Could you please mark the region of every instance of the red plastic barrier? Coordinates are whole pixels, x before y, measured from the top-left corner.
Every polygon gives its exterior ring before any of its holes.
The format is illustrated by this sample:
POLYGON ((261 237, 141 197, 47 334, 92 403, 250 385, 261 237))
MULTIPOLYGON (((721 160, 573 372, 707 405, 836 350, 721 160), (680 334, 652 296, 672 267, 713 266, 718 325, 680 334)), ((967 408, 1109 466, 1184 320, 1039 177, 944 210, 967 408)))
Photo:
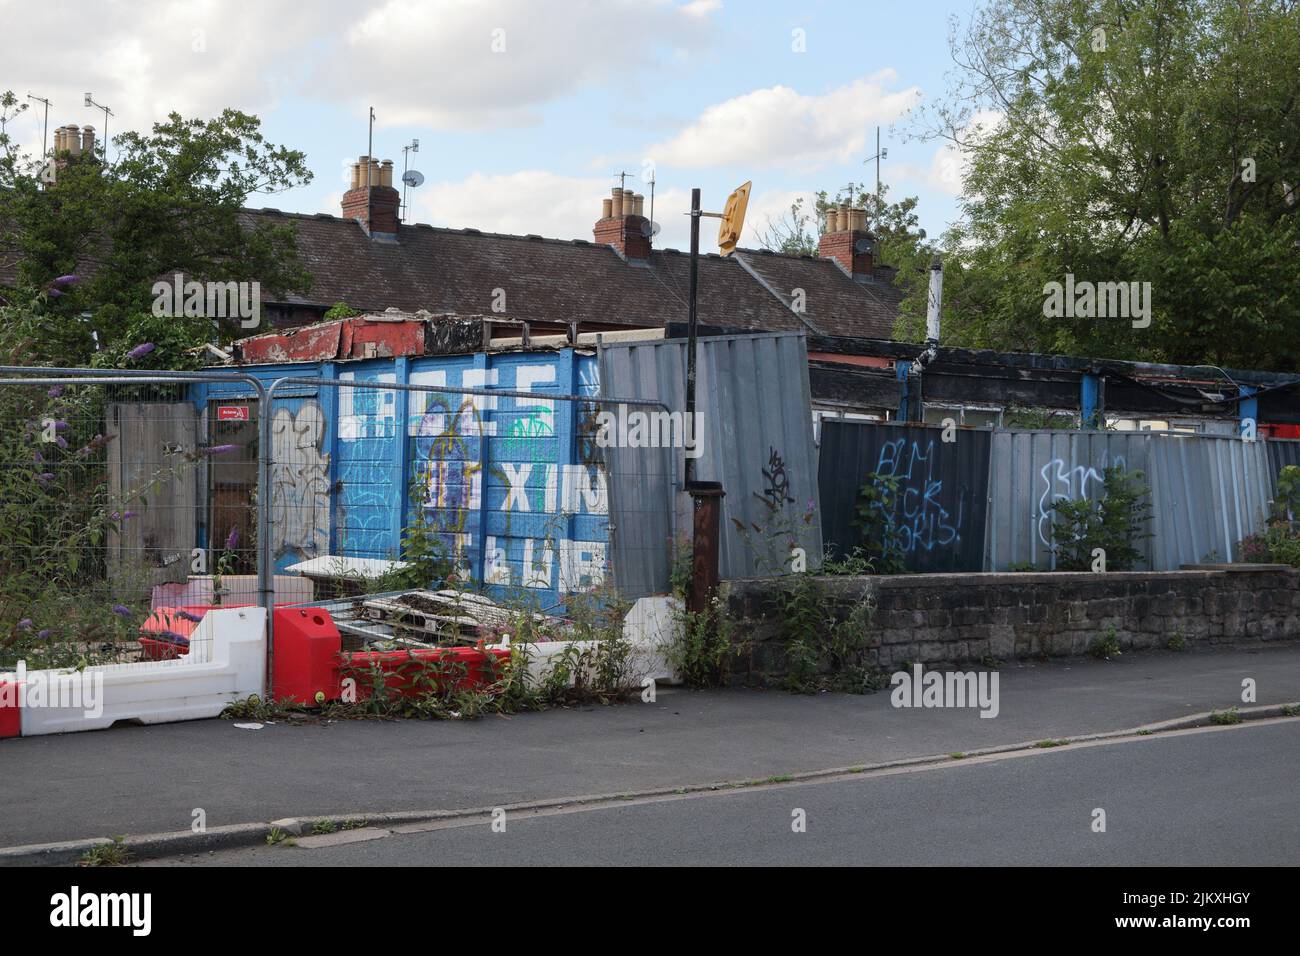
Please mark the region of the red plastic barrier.
POLYGON ((341 694, 339 663, 341 637, 328 612, 319 608, 276 608, 274 612, 274 645, 272 690, 274 699, 309 704, 340 699, 341 694), (321 701, 317 701, 317 694, 323 694, 321 701))
POLYGON ((385 676, 385 687, 405 696, 413 696, 435 689, 444 693, 450 691, 481 690, 499 678, 501 665, 511 657, 509 649, 482 649, 474 647, 449 647, 426 650, 401 650, 378 652, 352 652, 344 655, 343 672, 357 681, 357 698, 363 700, 370 696, 372 690, 370 673, 377 664, 385 676))
POLYGON ((0 685, 0 738, 21 736, 21 716, 20 703, 21 685, 16 681, 2 681, 0 685))
POLYGON ((346 676, 356 681, 357 700, 367 699, 372 692, 372 668, 380 667, 386 688, 410 697, 436 688, 440 691, 482 689, 498 679, 501 665, 510 658, 510 650, 463 647, 375 652, 341 652, 341 637, 327 610, 319 608, 276 608, 274 623, 275 638, 272 689, 275 700, 311 704, 342 699, 342 681, 346 676))

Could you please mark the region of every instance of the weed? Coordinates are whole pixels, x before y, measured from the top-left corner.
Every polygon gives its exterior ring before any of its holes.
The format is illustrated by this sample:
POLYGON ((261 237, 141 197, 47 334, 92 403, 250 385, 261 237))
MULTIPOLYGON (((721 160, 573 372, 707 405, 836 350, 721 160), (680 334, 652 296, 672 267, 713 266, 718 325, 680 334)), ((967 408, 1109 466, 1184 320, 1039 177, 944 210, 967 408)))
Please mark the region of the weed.
POLYGON ((317 821, 312 828, 313 835, 322 835, 334 833, 339 829, 338 825, 332 820, 317 821))
POLYGON ((949 755, 951 759, 958 760, 965 759, 967 755, 963 752, 954 752, 949 755))
POLYGON ((1242 722, 1243 718, 1235 706, 1223 711, 1217 711, 1211 712, 1209 719, 1210 723, 1216 725, 1234 725, 1242 722))
POLYGON ((1172 651, 1180 652, 1186 650, 1186 639, 1181 627, 1174 630, 1174 632, 1167 643, 1167 648, 1172 651))
POLYGON ((1089 648, 1089 652, 1095 659, 1108 659, 1114 656, 1119 656, 1121 651, 1115 627, 1110 624, 1104 633, 1093 640, 1089 648))
POLYGON ((287 841, 290 837, 289 833, 278 827, 272 827, 266 838, 266 843, 271 846, 278 845, 287 841))
POLYGON ((123 865, 130 860, 131 854, 124 842, 124 836, 112 837, 113 843, 96 845, 84 853, 79 861, 79 865, 89 867, 123 865))
POLYGON ((1046 739, 1035 743, 1034 747, 1041 749, 1047 749, 1066 745, 1068 741, 1064 739, 1052 740, 1054 739, 1046 739))

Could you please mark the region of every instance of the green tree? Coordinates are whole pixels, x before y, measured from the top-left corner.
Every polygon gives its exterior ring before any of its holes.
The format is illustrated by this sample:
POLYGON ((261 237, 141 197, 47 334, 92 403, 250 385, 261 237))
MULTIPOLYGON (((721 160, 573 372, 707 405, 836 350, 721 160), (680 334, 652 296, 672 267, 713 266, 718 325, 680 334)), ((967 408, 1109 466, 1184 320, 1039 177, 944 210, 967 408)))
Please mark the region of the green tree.
MULTIPOLYGON (((972 346, 1293 370, 1300 366, 1300 35, 1297 0, 988 0, 963 28, 955 23, 950 42, 957 70, 948 96, 920 114, 921 133, 953 143, 964 158, 963 219, 946 238, 945 341, 972 346), (1079 282, 1151 282, 1152 325, 1138 329, 1123 318, 1050 318, 1044 315, 1044 285, 1072 273, 1079 282)), ((916 302, 908 312, 914 330, 916 302)))
MULTIPOLYGON (((0 218, 6 234, 0 252, 17 276, 11 288, 0 290, 5 300, 31 303, 21 328, 11 331, 6 344, 27 346, 27 361, 87 362, 97 350, 127 350, 140 343, 131 339, 149 330, 154 282, 181 272, 187 281, 260 282, 263 298, 308 288, 311 277, 296 259, 294 227, 254 220, 243 210, 253 194, 279 192, 311 181, 303 153, 266 142, 257 118, 229 108, 211 120, 184 119, 175 112, 145 135, 130 131, 114 137, 114 162, 106 162, 107 147, 69 160, 57 171, 57 183, 47 189, 37 177, 41 164, 15 150, 10 138, 0 134, 0 218)), ((213 329, 212 319, 194 316, 164 320, 170 340, 195 345, 236 334, 237 325, 213 329)), ((16 99, 9 92, 0 97, 0 119, 16 111, 16 99)), ((157 351, 141 364, 173 363, 178 357, 157 351)))

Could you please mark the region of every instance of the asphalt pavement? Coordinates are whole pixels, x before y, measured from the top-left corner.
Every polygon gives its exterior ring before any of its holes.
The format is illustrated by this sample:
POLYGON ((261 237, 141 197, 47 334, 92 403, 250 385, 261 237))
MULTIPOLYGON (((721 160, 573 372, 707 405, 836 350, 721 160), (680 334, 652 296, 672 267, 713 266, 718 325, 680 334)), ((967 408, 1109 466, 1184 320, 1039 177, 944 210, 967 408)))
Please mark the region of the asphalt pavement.
POLYGON ((1260 704, 1300 701, 1300 645, 1126 654, 1111 661, 1077 659, 1046 663, 1004 663, 1000 669, 1000 714, 985 720, 973 709, 894 709, 888 691, 865 696, 734 689, 703 692, 661 688, 655 702, 566 709, 473 721, 343 721, 326 725, 277 723, 251 731, 217 720, 0 741, 0 846, 189 829, 196 809, 202 809, 209 827, 307 815, 362 816, 367 812, 471 808, 545 799, 753 779, 1129 728, 1198 712, 1241 705, 1242 679, 1254 678, 1260 704))

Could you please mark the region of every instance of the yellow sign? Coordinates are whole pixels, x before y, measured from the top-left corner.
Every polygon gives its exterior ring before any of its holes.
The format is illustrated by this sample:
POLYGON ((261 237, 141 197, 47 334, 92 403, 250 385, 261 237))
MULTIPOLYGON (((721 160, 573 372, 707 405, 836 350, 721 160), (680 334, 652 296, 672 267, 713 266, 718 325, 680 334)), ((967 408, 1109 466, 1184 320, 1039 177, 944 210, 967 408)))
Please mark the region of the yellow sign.
POLYGON ((730 194, 721 217, 721 223, 718 236, 718 245, 722 255, 727 255, 734 251, 739 241, 742 232, 752 181, 747 181, 730 194))

